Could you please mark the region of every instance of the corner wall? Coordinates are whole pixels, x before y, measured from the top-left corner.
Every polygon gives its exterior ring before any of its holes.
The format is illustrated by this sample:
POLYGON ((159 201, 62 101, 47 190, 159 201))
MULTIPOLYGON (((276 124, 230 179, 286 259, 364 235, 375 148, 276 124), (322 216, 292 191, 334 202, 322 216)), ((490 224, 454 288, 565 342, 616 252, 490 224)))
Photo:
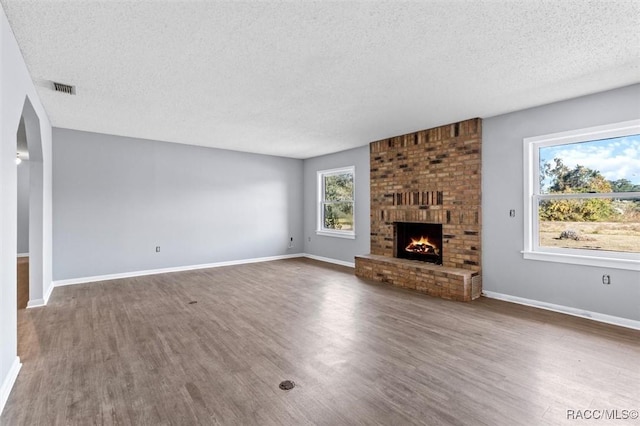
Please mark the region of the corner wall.
POLYGON ((17 180, 18 190, 18 212, 17 223, 18 229, 17 231, 18 235, 17 250, 18 254, 28 254, 29 250, 29 186, 30 182, 29 177, 30 173, 29 172, 30 165, 29 160, 24 160, 17 168, 18 176, 17 180))
POLYGON ((55 128, 53 132, 54 146, 54 281, 67 280, 276 256, 293 255, 302 251, 302 214, 299 207, 302 203, 302 160, 270 156, 55 128), (288 248, 291 236, 298 244, 288 248))
POLYGON ((634 271, 529 260, 524 260, 521 252, 524 248, 523 195, 523 138, 625 121, 640 118, 640 84, 618 89, 485 119, 483 123, 483 204, 483 290, 503 295, 534 301, 536 305, 552 304, 578 311, 586 311, 585 317, 596 313, 640 322, 640 272, 634 271), (603 274, 610 274, 612 285, 603 285, 601 279, 603 274), (516 209, 516 218, 509 218, 509 209, 516 209))
POLYGON ((17 293, 16 282, 17 228, 17 174, 15 161, 16 153, 17 130, 26 100, 28 99, 39 121, 40 138, 42 145, 42 224, 42 252, 38 254, 42 260, 42 279, 30 293, 30 299, 44 299, 51 287, 51 127, 43 107, 39 99, 16 41, 3 10, 0 7, 0 411, 2 410, 20 367, 20 361, 17 355, 17 293))

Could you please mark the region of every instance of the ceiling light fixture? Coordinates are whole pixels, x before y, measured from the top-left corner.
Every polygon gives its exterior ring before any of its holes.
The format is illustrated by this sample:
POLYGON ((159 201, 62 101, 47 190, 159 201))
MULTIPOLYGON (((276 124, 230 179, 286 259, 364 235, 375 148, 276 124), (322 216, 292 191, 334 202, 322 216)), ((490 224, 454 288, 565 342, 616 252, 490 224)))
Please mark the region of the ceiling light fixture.
POLYGON ((16 160, 16 165, 17 165, 21 164, 22 160, 20 157, 20 155, 18 152, 17 155, 15 162, 16 160))

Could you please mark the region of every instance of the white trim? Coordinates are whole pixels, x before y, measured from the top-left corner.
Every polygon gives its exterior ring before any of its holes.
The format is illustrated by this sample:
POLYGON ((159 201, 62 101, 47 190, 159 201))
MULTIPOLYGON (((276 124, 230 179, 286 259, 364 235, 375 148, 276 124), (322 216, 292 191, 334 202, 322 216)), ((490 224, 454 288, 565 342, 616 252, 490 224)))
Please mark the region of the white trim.
POLYGON ((547 310, 561 313, 605 323, 637 330, 640 330, 640 321, 599 313, 562 305, 553 304, 545 302, 508 295, 500 293, 483 290, 482 295, 488 298, 500 300, 547 310))
POLYGON ((53 281, 53 287, 58 287, 62 286, 79 284, 103 281, 142 276, 185 271, 212 268, 271 261, 293 258, 304 257, 304 253, 297 253, 295 254, 282 255, 257 258, 236 260, 232 261, 228 261, 205 264, 191 265, 150 270, 135 271, 123 273, 110 274, 97 276, 84 277, 53 281))
MULTIPOLYGON (((547 251, 548 252, 536 251, 522 251, 523 258, 530 260, 554 262, 559 263, 574 264, 587 266, 627 270, 640 271, 640 255, 633 253, 617 253, 620 257, 614 258, 583 255, 547 251), (625 258, 622 256, 629 256, 629 258, 625 258)), ((585 250, 573 250, 577 253, 581 253, 585 250)))
POLYGON ((542 199, 619 198, 635 197, 639 193, 555 194, 540 194, 539 177, 539 148, 560 145, 626 136, 640 133, 640 119, 623 122, 532 137, 523 138, 524 196, 524 247, 522 251, 524 259, 541 261, 545 261, 630 270, 640 270, 640 253, 625 253, 602 250, 590 250, 567 248, 539 247, 538 234, 539 236, 538 201, 542 199))
POLYGON ((345 172, 351 172, 355 173, 355 168, 354 164, 349 166, 345 166, 331 169, 321 170, 317 171, 317 174, 327 175, 328 176, 333 175, 342 174, 345 172))
POLYGON ((586 128, 555 133, 533 137, 525 138, 525 141, 536 144, 539 146, 545 146, 575 143, 600 139, 607 139, 630 135, 640 131, 640 118, 628 121, 586 128))
POLYGON ((40 299, 35 299, 29 300, 27 304, 27 308, 32 308, 41 307, 46 305, 44 298, 38 298, 40 299))
POLYGON ((29 253, 28 252, 26 253, 19 253, 17 254, 17 258, 20 258, 29 257, 29 253))
POLYGON ((14 384, 17 378, 22 365, 18 356, 16 356, 12 365, 7 375, 4 379, 0 388, 0 413, 1 415, 5 406, 14 384))
MULTIPOLYGON (((85 277, 53 281, 46 295, 47 302, 53 288, 57 287, 103 281, 167 273, 228 266, 280 260, 303 257, 348 267, 355 268, 355 262, 348 262, 330 258, 304 253, 295 253, 297 254, 282 255, 258 258, 203 264, 151 270, 137 271, 97 276, 85 277)), ((42 299, 38 299, 30 302, 28 307, 44 306, 47 303, 42 299)))
POLYGON ((316 235, 324 236, 341 238, 350 239, 354 239, 356 238, 356 234, 352 231, 338 231, 320 230, 316 230, 316 235))
POLYGON ((46 305, 48 302, 53 290, 55 286, 54 285, 52 281, 49 286, 45 292, 44 297, 44 304, 46 305))
POLYGON ((348 267, 353 268, 355 268, 355 262, 348 262, 330 258, 308 254, 305 253, 303 257, 307 258, 328 263, 330 263, 348 267))
POLYGON ((316 221, 316 235, 335 237, 350 239, 355 239, 356 219, 356 199, 355 195, 356 187, 356 167, 354 165, 337 168, 317 171, 317 198, 316 221), (324 197, 324 177, 344 173, 351 173, 353 177, 353 181, 352 190, 353 192, 351 201, 352 205, 352 211, 353 219, 352 230, 347 231, 327 229, 323 227, 323 203, 325 202, 324 197))
POLYGON ((600 192, 598 193, 559 193, 537 194, 536 197, 539 200, 553 200, 576 199, 591 199, 612 198, 617 199, 636 198, 640 197, 640 192, 614 192, 608 193, 600 192))
POLYGON ((28 302, 28 308, 40 307, 46 305, 52 292, 55 287, 121 279, 142 276, 177 272, 246 264, 264 262, 303 257, 348 267, 355 268, 355 262, 348 262, 330 258, 304 253, 291 254, 231 261, 166 268, 152 270, 134 271, 130 272, 77 278, 53 281, 45 294, 44 299, 35 299, 28 302))
POLYGON ((43 298, 29 300, 27 304, 27 308, 32 308, 46 306, 50 297, 54 287, 54 283, 52 282, 47 289, 44 294, 43 298))
POLYGON ((533 219, 538 210, 534 211, 533 202, 533 195, 536 191, 535 188, 536 182, 539 182, 539 162, 538 151, 535 144, 531 142, 525 137, 523 150, 524 184, 523 192, 524 196, 524 204, 523 208, 524 216, 524 251, 532 252, 534 244, 534 235, 538 235, 538 221, 533 219))

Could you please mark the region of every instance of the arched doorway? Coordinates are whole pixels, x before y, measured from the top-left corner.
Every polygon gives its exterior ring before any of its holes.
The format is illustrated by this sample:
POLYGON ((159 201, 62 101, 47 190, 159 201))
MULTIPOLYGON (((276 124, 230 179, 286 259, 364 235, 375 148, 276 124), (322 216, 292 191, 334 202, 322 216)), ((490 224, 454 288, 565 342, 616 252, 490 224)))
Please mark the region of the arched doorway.
POLYGON ((16 138, 17 146, 17 157, 16 161, 17 173, 17 310, 26 309, 29 299, 29 197, 30 193, 29 186, 29 168, 30 168, 28 147, 24 120, 21 116, 16 138))
MULTIPOLYGON (((28 161, 23 162, 28 169, 28 220, 24 217, 20 220, 27 220, 28 237, 26 237, 28 242, 28 306, 36 306, 44 304, 43 293, 44 289, 43 260, 43 209, 44 205, 43 182, 43 154, 40 121, 28 97, 25 100, 16 137, 16 151, 26 148, 28 161)), ((17 237, 25 238, 22 234, 17 237)))
POLYGON ((24 102, 16 135, 16 153, 22 157, 22 162, 18 166, 16 183, 17 187, 17 236, 16 253, 21 254, 18 258, 16 286, 17 286, 17 350, 19 355, 27 348, 22 345, 26 342, 23 337, 29 328, 22 309, 26 307, 39 306, 44 304, 44 280, 43 257, 44 239, 43 235, 44 225, 44 183, 42 138, 40 120, 27 96, 24 102))

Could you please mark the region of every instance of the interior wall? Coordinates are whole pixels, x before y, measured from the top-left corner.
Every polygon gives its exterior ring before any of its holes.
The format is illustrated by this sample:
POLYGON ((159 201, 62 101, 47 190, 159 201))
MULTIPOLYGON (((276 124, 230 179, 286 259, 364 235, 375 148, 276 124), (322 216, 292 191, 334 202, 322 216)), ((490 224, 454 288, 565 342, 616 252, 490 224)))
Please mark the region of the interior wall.
POLYGON ((640 84, 623 88, 485 119, 483 125, 483 283, 484 290, 638 321, 640 316, 640 272, 635 271, 528 260, 523 259, 521 252, 524 248, 523 195, 523 138, 625 121, 640 118, 640 84), (611 285, 602 285, 602 274, 611 275, 611 285), (509 209, 516 209, 516 218, 509 218, 509 209))
POLYGON ((3 406, 20 364, 17 354, 16 256, 17 252, 17 185, 16 150, 17 130, 25 104, 29 104, 39 122, 39 139, 42 145, 41 155, 42 167, 42 214, 40 218, 41 236, 41 273, 37 288, 30 289, 30 298, 43 299, 50 289, 51 279, 51 127, 43 107, 39 99, 4 12, 0 6, 0 212, 0 411, 3 406))
POLYGON ((28 160, 23 160, 21 164, 17 166, 17 230, 17 254, 29 254, 29 168, 30 164, 28 160))
POLYGON ((18 240, 17 247, 18 255, 24 255, 28 254, 29 248, 29 171, 30 165, 28 161, 28 145, 24 119, 21 119, 19 125, 17 133, 17 149, 21 154, 22 163, 17 168, 18 201, 17 236, 18 240))
MULTIPOLYGON (((43 234, 45 225, 43 221, 45 205, 45 192, 43 184, 44 169, 40 121, 31 102, 27 98, 22 113, 22 118, 25 124, 26 139, 29 152, 29 210, 28 214, 29 218, 29 299, 28 307, 40 306, 45 304, 49 293, 43 293, 43 282, 51 289, 51 276, 48 274, 44 282, 45 274, 43 267, 43 234)), ((46 226, 50 229, 50 215, 48 217, 46 226)), ((46 190, 50 193, 50 187, 46 190)))
POLYGON ((302 215, 299 208, 302 202, 302 160, 284 158, 55 128, 53 132, 54 146, 54 280, 62 280, 293 254, 302 252, 302 215), (294 241, 294 248, 288 248, 291 237, 294 241))
POLYGON ((304 252, 309 255, 327 258, 353 264, 354 256, 370 253, 370 182, 369 145, 332 154, 304 160, 304 252), (317 185, 317 171, 343 167, 355 165, 355 227, 356 239, 350 239, 316 235, 318 198, 317 185))

